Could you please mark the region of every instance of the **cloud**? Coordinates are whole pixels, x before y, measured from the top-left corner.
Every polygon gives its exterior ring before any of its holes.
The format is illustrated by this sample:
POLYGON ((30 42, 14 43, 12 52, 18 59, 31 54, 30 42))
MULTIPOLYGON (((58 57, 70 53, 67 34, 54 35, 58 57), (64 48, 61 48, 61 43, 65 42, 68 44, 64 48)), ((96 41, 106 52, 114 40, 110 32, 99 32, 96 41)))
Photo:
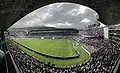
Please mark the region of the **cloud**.
POLYGON ((92 21, 86 18, 85 18, 80 22, 83 23, 88 23, 92 21))
POLYGON ((85 6, 80 5, 72 3, 53 3, 55 4, 51 4, 40 8, 30 13, 24 17, 14 24, 11 28, 22 27, 26 27, 41 26, 53 27, 60 28, 73 28, 82 29, 91 24, 94 24, 97 20, 99 17, 97 13, 93 10, 85 6))
POLYGON ((73 9, 68 12, 68 14, 72 15, 73 16, 77 16, 77 15, 85 13, 86 9, 86 7, 81 5, 80 6, 73 9))

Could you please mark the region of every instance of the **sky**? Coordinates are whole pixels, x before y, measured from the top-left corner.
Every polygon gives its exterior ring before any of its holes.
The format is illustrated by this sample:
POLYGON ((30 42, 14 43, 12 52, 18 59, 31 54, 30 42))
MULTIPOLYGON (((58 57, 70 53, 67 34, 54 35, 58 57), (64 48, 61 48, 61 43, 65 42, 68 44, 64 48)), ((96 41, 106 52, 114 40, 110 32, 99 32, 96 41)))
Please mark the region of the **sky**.
POLYGON ((49 27, 64 28, 70 28, 83 29, 89 25, 96 23, 97 20, 98 22, 99 17, 97 13, 97 12, 90 8, 82 5, 71 3, 56 3, 52 4, 39 8, 25 16, 14 24, 14 25, 9 28, 17 28, 28 27, 43 26, 49 27))

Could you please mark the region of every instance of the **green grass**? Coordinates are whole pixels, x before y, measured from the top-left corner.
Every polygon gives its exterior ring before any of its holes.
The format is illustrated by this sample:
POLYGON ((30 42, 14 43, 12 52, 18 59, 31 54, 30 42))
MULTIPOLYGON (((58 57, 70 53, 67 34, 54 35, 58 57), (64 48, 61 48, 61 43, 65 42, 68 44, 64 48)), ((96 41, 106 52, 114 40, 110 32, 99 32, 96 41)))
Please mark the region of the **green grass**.
MULTIPOLYGON (((59 56, 66 57, 73 56, 77 55, 77 54, 73 48, 72 42, 73 44, 74 42, 68 39, 52 39, 54 40, 50 39, 46 39, 32 38, 25 38, 23 39, 15 39, 15 41, 20 43, 21 44, 30 48, 38 52, 39 52, 50 55, 59 56)), ((50 58, 51 57, 47 57, 40 55, 28 50, 27 49, 20 46, 21 47, 23 51, 27 52, 28 54, 37 58, 37 59, 46 63, 50 62, 51 64, 55 64, 56 67, 59 67, 64 68, 73 66, 77 64, 81 64, 86 62, 90 57, 90 55, 80 46, 83 44, 79 44, 81 45, 76 46, 76 48, 80 53, 80 57, 78 58, 65 60, 50 58)))
POLYGON ((73 48, 72 43, 72 41, 67 39, 53 39, 55 40, 51 39, 46 39, 32 38, 28 38, 24 39, 20 39, 16 40, 18 42, 25 46, 26 46, 31 49, 36 51, 42 53, 49 55, 58 56, 63 57, 67 56, 66 57, 72 56, 76 56, 77 54, 73 48))

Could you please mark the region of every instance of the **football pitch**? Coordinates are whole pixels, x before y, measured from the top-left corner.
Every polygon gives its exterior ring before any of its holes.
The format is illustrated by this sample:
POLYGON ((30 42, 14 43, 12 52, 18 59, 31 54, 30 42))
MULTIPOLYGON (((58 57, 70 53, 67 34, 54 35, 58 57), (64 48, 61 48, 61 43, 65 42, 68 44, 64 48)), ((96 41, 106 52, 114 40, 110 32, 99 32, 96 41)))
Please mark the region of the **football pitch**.
POLYGON ((83 47, 82 46, 81 48, 82 44, 79 44, 74 41, 75 40, 69 39, 48 39, 32 38, 23 38, 19 39, 15 39, 16 42, 20 43, 20 44, 25 46, 33 50, 38 52, 49 56, 62 57, 69 57, 80 56, 76 58, 66 59, 59 59, 55 58, 47 57, 43 55, 41 55, 29 50, 24 47, 20 46, 22 49, 24 51, 30 55, 35 57, 37 59, 47 64, 48 63, 50 62, 50 65, 55 64, 55 67, 65 68, 68 67, 66 68, 70 67, 75 66, 75 65, 85 63, 88 59, 89 61, 90 55, 91 54, 87 54, 89 53, 85 51, 83 47))

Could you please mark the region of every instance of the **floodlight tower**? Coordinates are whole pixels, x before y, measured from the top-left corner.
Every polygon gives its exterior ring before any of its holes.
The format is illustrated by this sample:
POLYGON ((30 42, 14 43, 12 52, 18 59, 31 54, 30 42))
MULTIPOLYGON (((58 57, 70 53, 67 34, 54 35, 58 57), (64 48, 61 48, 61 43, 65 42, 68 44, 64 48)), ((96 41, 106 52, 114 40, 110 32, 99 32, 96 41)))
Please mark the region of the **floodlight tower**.
POLYGON ((104 39, 109 39, 109 36, 108 33, 109 35, 108 31, 108 27, 106 26, 102 29, 104 29, 104 39))

